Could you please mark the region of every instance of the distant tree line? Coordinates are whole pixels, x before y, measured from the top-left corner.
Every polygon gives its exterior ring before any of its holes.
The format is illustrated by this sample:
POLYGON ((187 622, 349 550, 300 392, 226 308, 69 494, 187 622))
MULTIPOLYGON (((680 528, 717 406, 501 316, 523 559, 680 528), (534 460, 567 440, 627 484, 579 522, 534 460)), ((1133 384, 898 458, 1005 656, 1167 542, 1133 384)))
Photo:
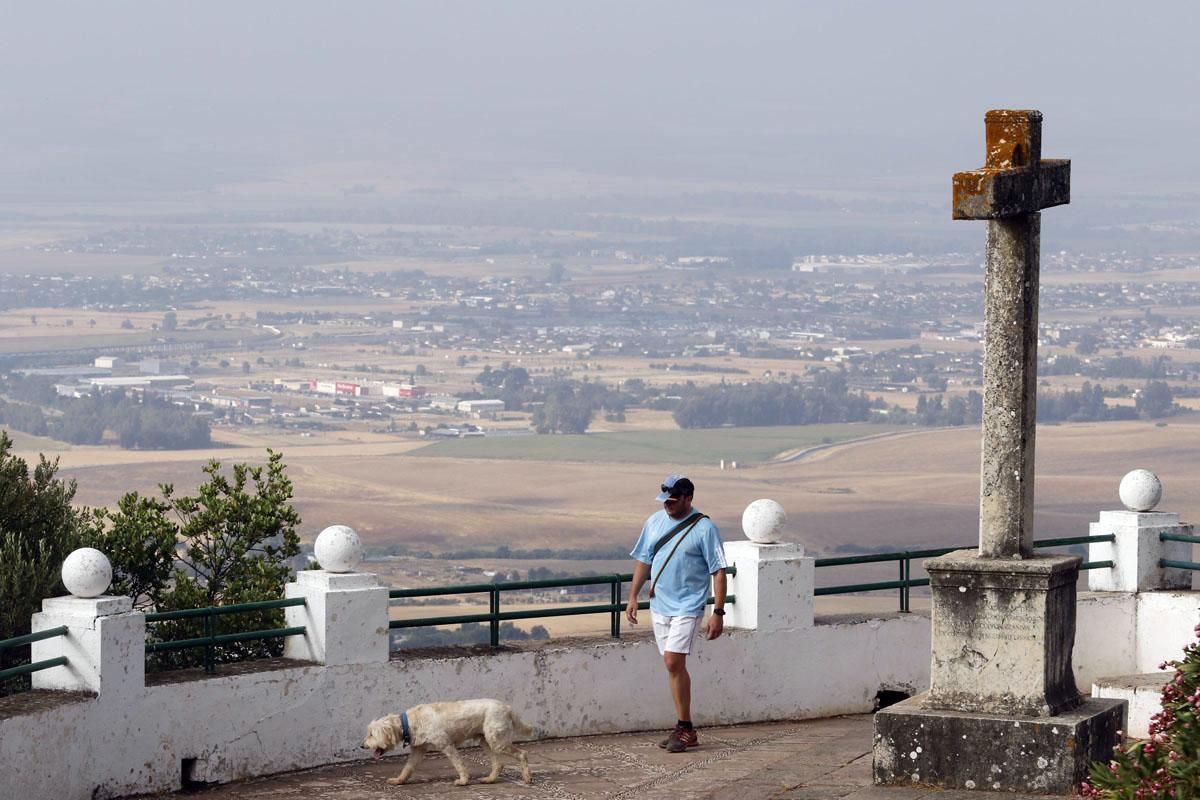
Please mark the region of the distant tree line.
POLYGON ((528 405, 532 405, 531 424, 539 434, 582 434, 587 430, 595 414, 601 410, 610 421, 624 421, 624 412, 630 398, 618 391, 611 390, 602 383, 568 379, 556 374, 545 380, 534 383, 526 369, 505 364, 499 370, 486 367, 474 380, 482 388, 478 396, 503 399, 507 409, 519 409, 528 405))
POLYGON ((42 379, 10 379, 2 386, 6 395, 20 399, 13 401, 0 400, 0 424, 32 435, 47 436, 74 444, 100 444, 106 431, 113 431, 122 447, 129 449, 191 449, 211 446, 211 430, 208 418, 152 397, 131 397, 121 392, 100 393, 82 398, 61 397, 42 379))
MULTIPOLYGON (((526 403, 532 406, 532 424, 539 433, 583 434, 601 410, 609 421, 624 421, 626 408, 633 405, 672 411, 676 423, 683 429, 721 427, 825 424, 868 420, 882 411, 895 423, 928 426, 953 426, 979 423, 982 418, 982 394, 973 390, 964 395, 920 394, 916 409, 888 408, 880 398, 872 398, 863 391, 850 391, 845 371, 817 370, 805 381, 729 382, 723 379, 718 385, 698 386, 691 382, 651 388, 641 379, 629 379, 614 390, 599 382, 569 380, 556 375, 544 383, 534 382, 525 369, 505 367, 485 370, 475 379, 487 395, 507 394, 506 403, 526 403)), ((1135 393, 1136 406, 1107 405, 1104 398, 1131 394, 1123 384, 1113 390, 1087 381, 1080 389, 1038 393, 1038 419, 1044 422, 1155 419, 1179 412, 1171 387, 1162 380, 1151 380, 1135 393)), ((1170 360, 1162 356, 1147 363, 1133 359, 1113 363, 1128 372, 1141 367, 1160 374, 1170 360)), ((931 390, 945 390, 946 379, 929 370, 921 378, 931 390)), ((907 382, 917 378, 916 372, 898 376, 907 382)))
POLYGON ((965 396, 953 396, 946 400, 942 394, 918 396, 916 408, 913 412, 893 411, 889 416, 890 421, 903 422, 907 421, 920 426, 955 426, 979 424, 982 420, 983 397, 979 392, 972 390, 965 396))
POLYGON ((1174 392, 1167 382, 1151 380, 1136 392, 1134 405, 1106 405, 1105 398, 1113 395, 1100 384, 1084 383, 1079 390, 1066 390, 1055 393, 1039 393, 1037 400, 1037 417, 1039 421, 1049 422, 1058 421, 1099 421, 1145 419, 1158 419, 1176 414, 1184 410, 1174 402, 1174 392))
POLYGON ((487 366, 476 376, 475 381, 482 389, 479 396, 490 399, 503 399, 508 410, 519 410, 530 398, 531 379, 527 369, 520 367, 512 367, 506 363, 499 370, 487 366))
POLYGON ((367 558, 375 558, 383 556, 406 556, 416 558, 458 560, 490 559, 535 560, 625 560, 628 556, 628 549, 622 546, 600 546, 592 548, 577 548, 565 549, 543 548, 520 549, 502 545, 495 548, 469 548, 435 553, 431 551, 412 549, 398 543, 379 548, 367 548, 367 558))
MULTIPOLYGON (((455 630, 420 627, 407 629, 397 638, 396 645, 401 649, 473 644, 484 645, 490 643, 490 633, 489 626, 482 623, 465 623, 455 630)), ((528 631, 518 628, 511 622, 502 622, 499 631, 501 641, 549 640, 550 636, 548 630, 542 625, 535 625, 528 631)))
POLYGON ((688 372, 726 374, 749 374, 749 370, 740 368, 711 365, 695 362, 689 364, 667 363, 652 363, 648 365, 650 369, 688 372))
POLYGON ((880 405, 862 392, 849 392, 844 375, 836 372, 820 372, 812 383, 780 382, 733 384, 723 383, 707 387, 692 387, 682 398, 674 412, 674 419, 682 429, 729 426, 799 425, 862 421, 870 417, 871 409, 880 405))
POLYGON ((582 434, 587 430, 596 408, 595 401, 595 394, 573 381, 562 381, 547 388, 542 405, 536 408, 532 416, 532 424, 538 433, 582 434))
MULTIPOLYGON (((1135 405, 1108 405, 1104 400, 1112 394, 1099 384, 1084 383, 1080 389, 1038 393, 1036 410, 1038 422, 1080 422, 1149 419, 1157 419, 1178 413, 1183 409, 1174 402, 1174 395, 1170 386, 1163 381, 1150 381, 1136 394, 1135 405)), ((889 411, 888 419, 899 424, 909 423, 924 426, 953 426, 978 424, 982 421, 983 399, 979 392, 972 390, 965 396, 922 395, 918 398, 915 410, 910 411, 896 407, 889 411)))
POLYGON ((0 400, 0 424, 12 429, 37 436, 45 436, 49 434, 49 427, 46 416, 40 407, 20 402, 9 402, 0 400))

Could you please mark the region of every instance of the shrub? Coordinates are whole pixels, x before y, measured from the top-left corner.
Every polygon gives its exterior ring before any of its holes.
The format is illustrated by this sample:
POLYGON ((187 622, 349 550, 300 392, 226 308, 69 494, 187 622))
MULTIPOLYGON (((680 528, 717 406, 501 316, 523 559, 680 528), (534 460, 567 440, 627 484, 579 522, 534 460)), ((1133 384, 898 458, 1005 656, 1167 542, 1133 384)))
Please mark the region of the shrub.
MULTIPOLYGON (((25 460, 11 453, 12 443, 6 432, 0 431, 0 640, 30 634, 31 614, 38 610, 43 598, 65 593, 60 579, 62 562, 94 523, 93 515, 86 509, 77 510, 72 504, 76 488, 75 481, 65 481, 57 476, 58 463, 41 457, 32 471, 25 460)), ((0 651, 0 670, 27 663, 30 647, 26 645, 0 651)), ((0 695, 28 687, 28 678, 18 678, 0 683, 0 695)))

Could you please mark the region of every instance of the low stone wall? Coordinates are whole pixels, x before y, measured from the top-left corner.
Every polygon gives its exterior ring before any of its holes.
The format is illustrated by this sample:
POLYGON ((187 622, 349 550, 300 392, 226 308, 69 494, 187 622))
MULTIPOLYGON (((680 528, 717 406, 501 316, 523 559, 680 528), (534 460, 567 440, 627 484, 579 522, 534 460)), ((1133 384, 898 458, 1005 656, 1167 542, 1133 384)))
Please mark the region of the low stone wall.
MULTIPOLYGON (((674 721, 665 674, 653 640, 644 635, 620 640, 580 640, 496 652, 396 657, 384 663, 280 666, 269 670, 158 683, 124 696, 105 696, 0 720, 1 796, 35 800, 70 800, 178 789, 185 771, 190 780, 223 781, 364 758, 359 746, 369 720, 422 702, 482 696, 508 699, 541 738, 666 728, 674 721)), ((699 643, 691 664, 694 717, 699 725, 818 717, 870 711, 880 689, 916 692, 928 682, 929 625, 926 616, 894 614, 884 618, 775 631, 733 630, 719 640, 699 643)))

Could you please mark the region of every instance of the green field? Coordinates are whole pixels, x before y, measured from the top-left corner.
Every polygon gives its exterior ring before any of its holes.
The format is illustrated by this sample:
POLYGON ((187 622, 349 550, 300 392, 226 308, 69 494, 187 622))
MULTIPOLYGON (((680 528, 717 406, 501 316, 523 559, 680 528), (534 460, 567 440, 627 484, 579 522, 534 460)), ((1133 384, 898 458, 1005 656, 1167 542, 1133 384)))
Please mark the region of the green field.
POLYGON ((723 428, 682 431, 651 431, 573 435, 537 435, 506 437, 476 437, 437 442, 411 452, 412 456, 582 462, 670 463, 691 463, 721 459, 746 463, 761 463, 789 451, 826 443, 834 443, 911 429, 906 426, 863 423, 845 423, 826 425, 723 428))

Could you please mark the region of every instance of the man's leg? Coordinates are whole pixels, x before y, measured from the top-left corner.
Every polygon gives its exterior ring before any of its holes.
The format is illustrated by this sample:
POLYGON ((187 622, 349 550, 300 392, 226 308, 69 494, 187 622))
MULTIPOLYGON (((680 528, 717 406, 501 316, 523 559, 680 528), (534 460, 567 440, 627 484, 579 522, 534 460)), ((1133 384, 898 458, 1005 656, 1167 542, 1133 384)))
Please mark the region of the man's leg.
POLYGON ((682 722, 691 722, 690 707, 691 683, 686 664, 687 654, 667 651, 663 655, 664 663, 668 673, 670 687, 677 714, 677 719, 682 722))
POLYGON ((669 651, 663 654, 669 677, 669 681, 678 719, 676 728, 661 745, 669 752, 676 753, 683 752, 688 748, 698 746, 698 738, 691 720, 690 708, 691 690, 690 675, 686 666, 687 654, 669 651))
POLYGON ((677 723, 670 735, 659 743, 660 747, 666 748, 669 752, 680 752, 698 745, 698 739, 692 725, 690 712, 691 686, 690 675, 685 664, 694 639, 699 617, 665 617, 655 614, 653 617, 657 642, 668 674, 668 680, 677 715, 677 723))

